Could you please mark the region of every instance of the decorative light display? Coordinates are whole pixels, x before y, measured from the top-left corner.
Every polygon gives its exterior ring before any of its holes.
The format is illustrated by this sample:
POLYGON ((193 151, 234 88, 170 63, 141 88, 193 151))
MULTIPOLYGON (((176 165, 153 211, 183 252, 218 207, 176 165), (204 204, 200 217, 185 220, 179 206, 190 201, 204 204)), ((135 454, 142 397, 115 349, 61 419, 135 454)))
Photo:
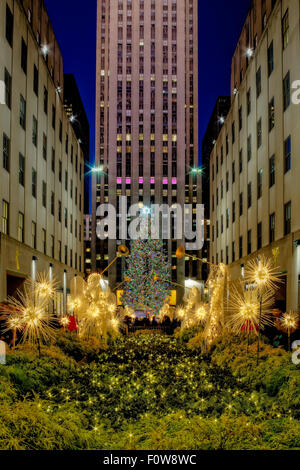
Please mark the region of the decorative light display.
POLYGON ((71 298, 69 306, 73 311, 78 323, 79 336, 87 338, 94 336, 100 338, 105 345, 108 339, 108 334, 114 335, 118 333, 119 329, 120 321, 116 313, 116 297, 108 287, 105 291, 101 286, 102 275, 93 272, 88 278, 86 283, 81 277, 74 278, 71 283, 71 298))
POLYGON ((54 279, 50 279, 49 274, 39 273, 37 275, 37 279, 34 286, 35 286, 35 290, 36 296, 39 296, 47 301, 48 301, 52 300, 56 291, 58 286, 58 282, 54 279))
POLYGON ((230 277, 228 267, 222 263, 216 266, 212 264, 207 284, 210 294, 210 302, 208 316, 204 331, 204 339, 207 347, 211 346, 214 341, 222 334, 225 328, 225 313, 227 310, 227 306, 229 291, 229 281, 230 277))
POLYGON ((260 338, 262 323, 262 317, 263 297, 265 292, 270 292, 273 296, 278 287, 278 285, 281 281, 278 271, 278 268, 274 267, 272 261, 263 255, 255 259, 251 259, 246 265, 245 270, 245 281, 249 288, 256 288, 260 305, 260 309, 258 323, 258 330, 257 353, 257 365, 259 361, 260 342, 260 338))
POLYGON ((163 245, 162 241, 149 238, 145 240, 139 239, 132 242, 130 255, 127 261, 127 268, 124 279, 128 279, 126 283, 123 299, 124 305, 131 308, 136 311, 141 310, 148 312, 151 314, 158 315, 170 293, 170 285, 168 281, 170 277, 170 267, 163 249, 163 245))
POLYGON ((259 322, 262 329, 266 325, 271 325, 273 322, 270 315, 271 313, 271 308, 274 302, 273 291, 262 293, 262 304, 260 304, 260 299, 258 293, 257 288, 246 290, 243 282, 238 282, 240 283, 232 285, 229 299, 228 310, 230 315, 228 319, 228 324, 233 332, 237 334, 241 333, 245 333, 248 339, 247 352, 248 350, 250 339, 250 335, 253 333, 258 335, 259 329, 259 322))
POLYGON ((176 309, 175 316, 181 323, 181 329, 191 328, 204 324, 207 319, 208 309, 208 305, 202 302, 202 296, 200 292, 197 287, 193 287, 193 288, 189 290, 184 302, 184 305, 180 306, 176 309))
POLYGON ((52 339, 54 335, 54 315, 49 312, 49 301, 52 300, 55 292, 55 281, 49 281, 46 275, 40 275, 37 281, 30 279, 26 280, 22 290, 18 290, 16 298, 9 296, 7 306, 3 309, 6 316, 6 331, 12 330, 15 335, 18 330, 22 337, 22 342, 28 341, 32 345, 36 344, 40 347, 40 342, 46 342, 52 339))
POLYGON ((158 318, 158 320, 161 324, 167 318, 169 318, 171 322, 174 320, 175 314, 175 308, 166 303, 167 304, 164 304, 159 313, 158 318))
POLYGON ((273 264, 271 260, 263 255, 256 259, 252 259, 246 264, 245 269, 245 279, 246 283, 256 285, 259 291, 270 290, 275 291, 278 287, 278 285, 281 281, 278 271, 278 268, 273 266, 273 264))
POLYGON ((283 330, 284 332, 288 334, 288 349, 290 352, 291 348, 291 339, 290 341, 291 334, 297 330, 299 322, 299 314, 296 312, 291 311, 283 314, 282 318, 279 321, 279 329, 283 330))

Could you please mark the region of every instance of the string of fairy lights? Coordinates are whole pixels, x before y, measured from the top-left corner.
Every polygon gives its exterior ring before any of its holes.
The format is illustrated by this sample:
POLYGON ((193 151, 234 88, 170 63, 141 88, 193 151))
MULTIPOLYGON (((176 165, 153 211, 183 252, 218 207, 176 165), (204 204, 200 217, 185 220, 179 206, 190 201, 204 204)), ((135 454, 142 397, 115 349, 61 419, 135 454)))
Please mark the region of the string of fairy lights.
MULTIPOLYGON (((124 308, 117 309, 116 295, 107 287, 103 287, 103 274, 95 273, 91 274, 86 281, 79 276, 74 278, 71 283, 71 300, 69 306, 74 315, 79 336, 86 338, 93 336, 101 339, 106 344, 109 336, 117 336, 126 317, 134 319, 136 310, 143 310, 157 316, 158 320, 162 322, 168 316, 172 322, 175 318, 180 321, 182 329, 200 327, 204 346, 207 349, 225 333, 237 334, 246 332, 248 339, 251 334, 257 334, 257 360, 259 359, 260 335, 265 326, 274 324, 288 335, 290 349, 290 335, 297 329, 299 317, 297 312, 285 312, 277 324, 272 315, 275 294, 281 281, 281 276, 273 262, 264 256, 251 260, 246 264, 244 276, 232 283, 230 279, 229 268, 222 263, 218 265, 211 265, 207 286, 209 293, 209 299, 204 299, 202 293, 195 287, 189 290, 183 304, 178 306, 175 312, 168 302, 170 293, 169 266, 164 253, 162 241, 149 239, 133 241, 130 254, 126 246, 120 246, 117 255, 110 265, 120 256, 128 257, 127 268, 124 278, 124 293, 123 298, 124 308)), ((5 312, 7 316, 6 329, 22 335, 23 341, 38 345, 49 342, 55 334, 54 315, 50 306, 57 288, 56 281, 40 273, 36 280, 28 279, 16 298, 9 298, 5 312)), ((64 329, 69 326, 70 316, 62 316, 59 320, 64 329)), ((186 254, 184 248, 178 248, 176 255, 180 258, 186 254)))
POLYGON ((286 418, 293 421, 296 410, 290 408, 286 401, 277 401, 268 406, 268 399, 261 393, 251 390, 246 377, 235 377, 230 369, 212 364, 196 351, 190 351, 186 346, 178 344, 175 339, 157 335, 152 338, 148 337, 132 337, 118 340, 110 351, 101 353, 96 364, 76 371, 66 382, 50 388, 41 399, 42 405, 50 414, 70 403, 82 412, 86 412, 90 419, 90 427, 96 431, 99 425, 108 421, 116 428, 131 419, 138 419, 154 412, 162 416, 182 410, 182 417, 200 416, 204 418, 213 417, 217 423, 221 416, 225 414, 232 417, 243 414, 249 423, 267 419, 286 418))

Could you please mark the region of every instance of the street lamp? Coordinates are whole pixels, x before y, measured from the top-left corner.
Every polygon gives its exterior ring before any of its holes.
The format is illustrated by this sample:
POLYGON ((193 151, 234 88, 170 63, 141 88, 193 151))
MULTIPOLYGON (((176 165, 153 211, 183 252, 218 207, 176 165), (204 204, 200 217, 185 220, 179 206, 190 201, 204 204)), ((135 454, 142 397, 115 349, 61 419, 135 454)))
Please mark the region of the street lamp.
POLYGON ((191 173, 194 175, 201 175, 203 174, 203 170, 202 167, 195 167, 191 169, 191 173))
POLYGON ((253 49, 249 47, 246 51, 246 55, 249 59, 250 58, 252 57, 254 52, 253 53, 253 49))

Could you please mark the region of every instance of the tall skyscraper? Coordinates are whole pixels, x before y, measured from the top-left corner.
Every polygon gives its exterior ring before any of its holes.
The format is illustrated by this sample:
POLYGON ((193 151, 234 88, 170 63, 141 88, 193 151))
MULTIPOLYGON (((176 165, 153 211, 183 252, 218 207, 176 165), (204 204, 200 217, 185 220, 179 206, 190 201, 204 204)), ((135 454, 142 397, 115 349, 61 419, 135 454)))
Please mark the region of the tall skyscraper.
MULTIPOLYGON (((98 0, 97 54, 96 127, 96 158, 93 191, 92 264, 94 270, 102 271, 116 255, 117 245, 129 240, 96 240, 96 208, 101 204, 110 202, 118 209, 118 196, 127 196, 128 205, 136 203, 146 206, 153 204, 195 204, 201 202, 201 177, 198 171, 198 103, 197 14, 197 0, 98 0)), ((172 267, 172 279, 183 285, 186 278, 200 279, 200 263, 189 258, 177 260, 175 254, 177 246, 184 244, 184 240, 169 240, 165 245, 172 267)), ((120 259, 109 271, 109 279, 111 286, 122 281, 122 264, 124 260, 120 259)))

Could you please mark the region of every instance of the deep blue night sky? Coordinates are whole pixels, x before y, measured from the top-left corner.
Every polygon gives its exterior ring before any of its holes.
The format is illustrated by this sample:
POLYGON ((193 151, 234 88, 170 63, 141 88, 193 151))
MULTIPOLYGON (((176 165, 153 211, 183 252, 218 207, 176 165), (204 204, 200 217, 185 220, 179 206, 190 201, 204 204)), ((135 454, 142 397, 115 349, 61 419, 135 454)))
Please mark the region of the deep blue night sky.
MULTIPOLYGON (((217 97, 219 95, 225 95, 230 93, 230 76, 232 56, 251 2, 247 0, 199 0, 199 147, 201 152, 202 139, 217 97)), ((45 0, 46 5, 63 55, 65 72, 74 73, 76 78, 91 127, 91 146, 90 161, 94 160, 94 147, 95 97, 96 41, 96 14, 97 0, 89 0, 45 0)))

